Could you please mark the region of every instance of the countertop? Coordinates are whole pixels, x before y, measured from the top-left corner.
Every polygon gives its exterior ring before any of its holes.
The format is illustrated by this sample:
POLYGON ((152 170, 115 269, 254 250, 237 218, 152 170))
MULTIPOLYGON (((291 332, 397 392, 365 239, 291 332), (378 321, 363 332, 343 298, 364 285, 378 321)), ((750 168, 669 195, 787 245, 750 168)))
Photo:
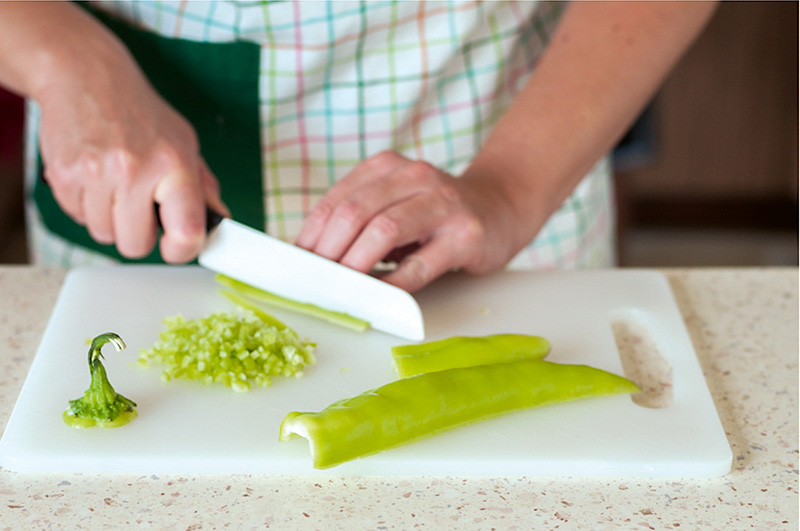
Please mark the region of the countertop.
MULTIPOLYGON (((699 359, 733 453, 733 470, 721 478, 694 480, 664 480, 423 477, 419 478, 330 477, 326 479, 282 476, 237 475, 215 476, 163 476, 26 475, 0 470, 0 529, 92 529, 119 528, 129 524, 164 529, 479 529, 798 529, 798 268, 733 268, 729 269, 675 269, 665 270, 699 359)), ((0 430, 6 425, 64 279, 64 270, 19 266, 0 266, 0 430)))

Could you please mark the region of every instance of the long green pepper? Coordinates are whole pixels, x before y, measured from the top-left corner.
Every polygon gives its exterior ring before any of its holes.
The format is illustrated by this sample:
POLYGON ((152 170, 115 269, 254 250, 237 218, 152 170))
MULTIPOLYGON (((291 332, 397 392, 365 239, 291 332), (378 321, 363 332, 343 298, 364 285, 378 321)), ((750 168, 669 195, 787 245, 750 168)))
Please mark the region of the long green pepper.
POLYGON ((523 334, 495 334, 480 337, 468 336, 456 336, 436 341, 395 346, 391 348, 394 368, 401 378, 423 373, 438 371, 452 368, 501 363, 526 359, 540 359, 546 357, 551 347, 550 342, 543 337, 523 334))
POLYGON ((450 429, 519 409, 585 398, 640 391, 634 383, 620 376, 585 365, 558 364, 539 360, 523 360, 513 362, 444 370, 401 379, 354 397, 335 402, 320 412, 292 412, 285 417, 280 426, 280 441, 287 441, 300 436, 309 440, 314 468, 328 468, 353 459, 373 454, 450 429))

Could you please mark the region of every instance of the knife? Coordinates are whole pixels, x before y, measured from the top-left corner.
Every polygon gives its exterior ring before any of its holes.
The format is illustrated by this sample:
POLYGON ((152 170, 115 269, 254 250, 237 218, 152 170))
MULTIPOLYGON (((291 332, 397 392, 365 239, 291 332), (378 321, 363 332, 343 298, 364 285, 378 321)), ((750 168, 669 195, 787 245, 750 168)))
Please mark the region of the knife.
POLYGON ((422 313, 416 300, 407 292, 367 274, 362 273, 240 223, 209 211, 207 218, 208 237, 204 247, 198 256, 198 261, 201 266, 261 289, 300 302, 310 303, 322 308, 345 313, 369 322, 372 328, 410 340, 423 340, 425 335, 422 313))
MULTIPOLYGON (((207 206, 206 219, 207 242, 198 257, 199 264, 208 269, 261 289, 298 302, 310 303, 325 309, 345 313, 369 322, 372 328, 410 340, 423 340, 425 335, 422 314, 417 301, 407 292, 371 276, 352 269, 227 218, 207 206)), ((158 204, 154 204, 155 215, 158 226, 163 229, 158 204)), ((38 177, 44 186, 49 186, 42 171, 38 177)))

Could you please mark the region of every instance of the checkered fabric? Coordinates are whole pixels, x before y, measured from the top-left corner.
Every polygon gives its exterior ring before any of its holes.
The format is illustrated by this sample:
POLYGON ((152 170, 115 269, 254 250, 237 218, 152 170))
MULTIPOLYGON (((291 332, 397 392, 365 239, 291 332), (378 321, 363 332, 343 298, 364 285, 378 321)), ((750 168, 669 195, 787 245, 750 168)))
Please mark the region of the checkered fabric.
MULTIPOLYGON (((305 215, 335 181, 345 175, 360 161, 383 150, 394 150, 410 158, 424 160, 456 176, 462 172, 480 148, 493 125, 534 68, 566 4, 560 2, 430 1, 298 1, 294 2, 220 1, 99 2, 94 5, 139 27, 170 37, 218 43, 239 39, 257 42, 261 49, 259 86, 263 172, 264 230, 290 242, 299 232, 305 215)), ((509 264, 510 268, 545 269, 612 265, 613 257, 613 220, 609 162, 601 160, 548 222, 536 239, 509 264)), ((35 262, 68 265, 108 260, 77 248, 47 232, 31 206, 29 214, 35 262)), ((29 167, 33 167, 38 119, 35 105, 29 105, 29 167)))

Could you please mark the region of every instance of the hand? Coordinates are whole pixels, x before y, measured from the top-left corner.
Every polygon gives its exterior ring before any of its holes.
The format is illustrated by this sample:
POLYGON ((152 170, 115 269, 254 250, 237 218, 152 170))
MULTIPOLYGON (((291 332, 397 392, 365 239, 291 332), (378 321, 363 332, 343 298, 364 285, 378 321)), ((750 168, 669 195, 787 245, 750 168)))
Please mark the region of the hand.
POLYGON ((398 267, 382 279, 408 291, 418 290, 449 270, 459 268, 478 274, 491 272, 502 267, 518 249, 513 245, 509 228, 514 225, 502 195, 487 180, 456 178, 424 162, 412 161, 394 152, 383 152, 362 162, 349 174, 333 186, 311 211, 296 241, 297 245, 362 272, 367 272, 391 253, 399 260, 398 267))
POLYGON ((152 250, 157 235, 154 204, 158 204, 164 232, 160 244, 161 256, 168 262, 185 262, 194 258, 204 243, 206 205, 227 216, 228 210, 220 200, 218 183, 200 155, 198 140, 192 126, 155 92, 123 45, 103 29, 95 29, 93 20, 83 37, 91 42, 89 51, 71 39, 72 53, 67 57, 60 57, 47 81, 34 95, 41 108, 40 144, 46 179, 62 209, 77 222, 86 226, 91 236, 100 243, 114 244, 122 255, 131 258, 141 258, 152 250))
POLYGON ((91 236, 100 243, 115 244, 122 256, 139 258, 149 253, 155 244, 156 230, 154 204, 158 203, 164 232, 161 241, 161 253, 166 262, 184 262, 192 259, 199 252, 205 237, 205 203, 223 213, 228 213, 219 196, 218 184, 200 155, 197 138, 190 124, 156 95, 143 79, 126 79, 125 83, 113 83, 113 92, 102 86, 85 87, 67 85, 67 90, 42 98, 41 146, 46 178, 61 208, 77 222, 86 226, 91 236))

